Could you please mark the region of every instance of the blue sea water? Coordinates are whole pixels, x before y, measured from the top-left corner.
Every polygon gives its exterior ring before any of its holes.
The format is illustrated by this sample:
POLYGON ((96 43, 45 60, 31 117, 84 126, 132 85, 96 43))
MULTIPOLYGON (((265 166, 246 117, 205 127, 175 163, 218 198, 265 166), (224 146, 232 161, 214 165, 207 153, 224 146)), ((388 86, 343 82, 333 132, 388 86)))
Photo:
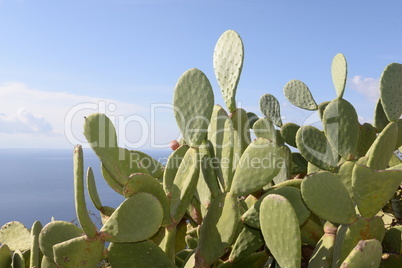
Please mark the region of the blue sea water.
MULTIPOLYGON (((11 221, 20 221, 29 229, 35 220, 39 220, 44 225, 50 221, 53 216, 57 220, 76 222, 74 202, 73 181, 73 147, 71 150, 65 149, 0 149, 0 226, 11 221)), ((98 190, 102 204, 107 206, 116 207, 125 199, 109 187, 102 177, 100 170, 100 163, 93 151, 89 149, 84 151, 84 159, 85 171, 90 165, 93 169, 98 190)), ((149 150, 145 152, 161 162, 165 161, 170 152, 164 151, 149 150)), ((89 211, 94 214, 92 218, 100 225, 99 214, 87 195, 86 203, 89 211)))

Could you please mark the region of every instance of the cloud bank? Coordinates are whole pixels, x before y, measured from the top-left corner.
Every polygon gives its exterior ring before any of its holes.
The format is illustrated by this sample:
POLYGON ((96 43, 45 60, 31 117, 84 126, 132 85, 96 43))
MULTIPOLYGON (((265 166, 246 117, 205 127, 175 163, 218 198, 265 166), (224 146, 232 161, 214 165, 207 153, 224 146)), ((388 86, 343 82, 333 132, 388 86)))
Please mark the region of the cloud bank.
POLYGON ((16 114, 9 115, 5 114, 0 114, 0 133, 29 133, 39 135, 44 135, 48 136, 61 135, 54 131, 52 126, 44 117, 40 115, 32 114, 28 109, 24 108, 20 108, 16 114))

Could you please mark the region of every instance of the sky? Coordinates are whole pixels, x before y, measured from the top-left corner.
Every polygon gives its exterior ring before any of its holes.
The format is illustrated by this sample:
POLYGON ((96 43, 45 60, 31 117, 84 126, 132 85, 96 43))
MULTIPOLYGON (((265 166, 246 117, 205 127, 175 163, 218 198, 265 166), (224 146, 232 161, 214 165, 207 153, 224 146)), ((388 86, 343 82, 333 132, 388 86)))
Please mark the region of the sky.
POLYGON ((317 120, 316 114, 292 106, 283 95, 283 87, 291 79, 301 80, 308 86, 317 103, 334 99, 336 95, 331 78, 331 59, 339 52, 344 54, 348 63, 348 80, 344 97, 355 106, 361 122, 372 122, 374 108, 378 95, 379 80, 384 67, 393 62, 402 63, 402 22, 400 18, 402 2, 397 0, 371 1, 326 1, 310 0, 300 1, 240 0, 39 0, 0 0, 0 148, 70 148, 79 143, 87 147, 82 131, 83 117, 96 112, 107 113, 117 126, 121 146, 135 149, 166 148, 170 142, 180 136, 173 114, 172 101, 175 84, 181 75, 190 68, 198 68, 206 74, 214 89, 216 103, 225 106, 215 77, 212 62, 214 47, 221 34, 229 29, 235 30, 242 38, 245 50, 243 71, 237 91, 238 106, 262 116, 259 107, 259 98, 266 93, 274 94, 280 102, 283 121, 307 125, 317 120))

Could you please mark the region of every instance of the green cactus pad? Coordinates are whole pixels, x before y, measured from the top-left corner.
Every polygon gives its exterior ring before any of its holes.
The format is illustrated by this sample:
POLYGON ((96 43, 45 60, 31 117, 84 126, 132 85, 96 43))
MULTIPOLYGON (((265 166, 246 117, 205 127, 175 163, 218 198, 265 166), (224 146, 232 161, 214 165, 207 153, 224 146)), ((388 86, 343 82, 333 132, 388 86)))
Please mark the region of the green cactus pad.
POLYGON ((301 187, 302 196, 308 208, 318 216, 324 219, 335 223, 346 224, 351 223, 356 219, 356 215, 353 203, 346 188, 338 178, 336 175, 330 172, 317 172, 304 178, 301 187))
POLYGON ((171 206, 170 204, 171 219, 175 222, 179 222, 184 215, 189 204, 190 204, 191 200, 194 195, 196 188, 199 176, 199 158, 198 149, 191 148, 187 150, 187 151, 180 165, 173 182, 171 193, 171 206))
POLYGON ((383 108, 385 113, 388 120, 392 122, 396 122, 400 118, 402 114, 402 64, 394 63, 390 63, 384 70, 381 76, 380 83, 380 97, 383 108))
POLYGON ((347 101, 343 99, 335 99, 329 103, 324 113, 323 119, 324 131, 327 138, 332 147, 346 160, 352 160, 356 157, 359 135, 359 129, 360 125, 358 121, 358 116, 353 106, 347 101))
POLYGON ((377 214, 387 202, 391 199, 401 182, 402 170, 383 170, 377 171, 361 165, 355 165, 353 172, 352 187, 355 201, 362 216, 366 218, 370 218, 377 214))
POLYGON ((378 170, 385 169, 388 165, 390 159, 393 154, 398 134, 398 124, 394 122, 390 122, 378 136, 372 145, 367 153, 368 159, 367 165, 372 168, 378 170))
POLYGON ((337 238, 335 245, 333 266, 338 267, 342 263, 360 240, 377 239, 378 241, 382 241, 385 233, 384 224, 383 220, 379 217, 374 217, 370 219, 366 219, 359 216, 356 221, 349 225, 341 225, 338 233, 337 238))
POLYGON ((0 244, 7 245, 12 252, 17 250, 24 251, 30 249, 31 245, 31 233, 22 223, 15 221, 4 224, 0 229, 0 244))
POLYGON ((300 127, 299 125, 292 123, 287 123, 283 125, 280 130, 281 135, 286 143, 296 148, 297 147, 296 142, 296 134, 300 127))
POLYGON ((166 194, 170 199, 172 185, 178 169, 182 160, 183 160, 184 156, 189 148, 189 146, 187 145, 182 145, 171 154, 168 159, 167 162, 164 172, 163 179, 163 187, 166 194))
POLYGON ((223 141, 222 156, 220 160, 220 168, 222 175, 221 183, 222 187, 225 191, 229 191, 232 183, 233 177, 234 159, 234 147, 235 141, 234 136, 234 132, 232 120, 229 117, 225 122, 223 141))
POLYGON ((341 267, 357 268, 364 267, 379 267, 381 261, 382 251, 382 247, 379 241, 375 239, 369 240, 360 240, 354 249, 350 253, 343 263, 341 267))
POLYGON ((88 210, 86 205, 85 196, 84 184, 83 155, 83 151, 81 145, 77 145, 74 150, 74 158, 73 156, 74 164, 74 190, 75 202, 76 214, 79 222, 86 235, 91 239, 98 235, 97 229, 95 225, 92 221, 88 213, 88 210))
POLYGON ((376 133, 376 129, 372 125, 368 123, 365 123, 360 126, 359 139, 357 151, 357 156, 360 157, 365 156, 367 152, 375 140, 377 136, 376 133))
POLYGON ((155 244, 151 241, 141 241, 143 242, 131 243, 110 243, 108 250, 108 260, 113 268, 125 268, 129 267, 136 268, 154 267, 173 268, 177 268, 171 260, 167 256, 158 245, 155 244))
POLYGON ((269 119, 265 118, 260 118, 254 123, 253 127, 254 135, 258 138, 263 138, 268 139, 272 141, 276 142, 276 130, 273 124, 269 119))
POLYGON ((297 147, 304 158, 316 166, 322 169, 331 171, 335 170, 336 166, 338 162, 338 155, 335 150, 334 150, 325 136, 320 130, 312 126, 303 126, 297 131, 296 136, 296 141, 297 147))
POLYGON ((208 79, 203 72, 194 68, 187 71, 181 76, 176 85, 174 93, 173 104, 175 108, 174 111, 174 116, 184 138, 191 147, 198 147, 202 142, 206 136, 208 127, 214 104, 214 97, 211 85, 208 79))
POLYGON ((235 96, 243 65, 244 51, 243 43, 238 33, 232 30, 228 30, 221 35, 215 47, 213 59, 213 64, 216 78, 221 89, 224 100, 229 111, 232 112, 236 109, 236 105, 235 96))
POLYGON ((402 255, 402 226, 400 225, 392 227, 386 231, 384 239, 383 244, 385 248, 388 252, 393 252, 398 253, 402 255))
POLYGON ((210 265, 220 258, 225 253, 225 249, 230 247, 234 238, 240 218, 237 198, 227 193, 223 193, 214 199, 200 228, 198 248, 195 255, 196 263, 201 267, 210 265))
MULTIPOLYGON (((31 231, 31 237, 32 241, 31 242, 30 255, 30 259, 29 263, 30 267, 39 267, 40 259, 39 260, 40 255, 39 242, 39 235, 41 231, 42 227, 42 225, 39 221, 35 221, 32 226, 31 231)), ((1 264, 0 267, 2 267, 1 264)))
POLYGON ((129 174, 123 171, 123 169, 119 160, 121 155, 119 148, 117 146, 117 140, 116 131, 114 126, 110 119, 104 114, 96 113, 97 114, 92 114, 86 117, 84 125, 84 134, 91 147, 95 152, 112 178, 123 186, 126 182, 129 174))
POLYGON ((264 116, 272 121, 276 126, 281 127, 282 125, 282 121, 280 113, 280 106, 278 101, 273 95, 269 94, 264 94, 260 99, 260 109, 264 116))
POLYGON ((285 164, 285 160, 281 154, 279 147, 272 141, 262 138, 258 138, 250 144, 244 152, 240 159, 232 182, 231 193, 235 196, 240 196, 249 194, 261 188, 271 182, 285 164))
POLYGON ((313 111, 313 110, 317 110, 318 107, 310 91, 306 85, 302 82, 298 80, 290 80, 284 87, 284 94, 288 101, 294 105, 300 108, 313 111))
POLYGON ((315 247, 324 234, 322 220, 316 215, 310 212, 310 216, 304 224, 300 226, 301 228, 300 232, 301 232, 302 243, 308 244, 309 245, 313 247, 315 247))
POLYGON ((98 194, 94 176, 93 171, 91 167, 89 167, 87 171, 86 181, 87 183, 87 188, 90 198, 96 209, 101 210, 102 206, 102 204, 98 194))
POLYGON ((83 230, 78 227, 70 222, 58 221, 54 221, 49 223, 43 227, 39 236, 39 245, 42 252, 49 260, 54 261, 53 246, 59 243, 78 237, 82 236, 83 230))
POLYGON ((237 238, 232 248, 228 261, 234 263, 240 260, 245 258, 251 254, 255 252, 264 245, 264 239, 262 235, 260 230, 245 226, 237 238))
POLYGON ((170 205, 167 198, 162 186, 158 180, 147 174, 139 173, 134 173, 130 175, 127 183, 124 188, 124 196, 127 198, 141 192, 146 192, 151 194, 157 198, 162 206, 164 218, 163 219, 162 226, 167 226, 171 224, 170 215, 170 205))
POLYGON ((7 268, 11 266, 12 258, 12 252, 9 247, 5 244, 0 246, 0 267, 7 267, 7 268))
POLYGON ((197 184, 195 196, 197 197, 201 205, 206 209, 208 208, 212 198, 212 195, 207 183, 207 180, 209 180, 211 187, 213 181, 215 181, 214 188, 215 192, 217 189, 219 192, 219 186, 217 183, 216 176, 214 170, 214 166, 209 164, 212 163, 208 159, 213 151, 212 144, 207 140, 202 143, 202 144, 199 148, 199 155, 200 161, 199 163, 200 167, 199 176, 197 184))
POLYGON ((309 261, 309 265, 310 267, 314 267, 331 268, 333 254, 335 239, 335 234, 324 234, 323 236, 317 244, 309 261))
POLYGON ((339 53, 333 58, 331 69, 332 78, 333 82, 337 95, 338 98, 342 98, 344 93, 346 83, 347 75, 347 64, 346 59, 343 54, 339 53))
POLYGON ((142 192, 131 196, 124 201, 113 213, 100 230, 100 234, 103 240, 111 242, 128 243, 141 241, 149 238, 155 234, 161 226, 163 218, 163 209, 161 204, 155 196, 148 193, 142 192))
POLYGON ((281 267, 294 268, 299 268, 301 265, 301 242, 299 224, 297 216, 290 202, 283 196, 273 194, 268 196, 261 202, 260 213, 261 230, 266 244, 273 256, 281 267), (289 237, 293 237, 290 241, 289 237))
POLYGON ((84 267, 92 268, 97 266, 101 260, 104 248, 104 242, 99 239, 99 237, 95 239, 89 239, 83 236, 67 240, 69 241, 62 242, 53 246, 54 259, 57 265, 64 268, 72 268, 79 267, 86 268, 84 267))

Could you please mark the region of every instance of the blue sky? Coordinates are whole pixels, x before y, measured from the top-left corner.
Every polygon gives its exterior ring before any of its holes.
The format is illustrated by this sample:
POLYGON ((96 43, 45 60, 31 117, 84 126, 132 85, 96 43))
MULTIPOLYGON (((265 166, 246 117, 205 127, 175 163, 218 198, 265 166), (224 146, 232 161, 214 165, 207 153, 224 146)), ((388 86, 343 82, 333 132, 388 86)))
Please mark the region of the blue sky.
POLYGON ((311 121, 312 113, 291 106, 282 94, 283 87, 290 79, 299 79, 308 85, 317 103, 333 99, 335 95, 331 79, 330 67, 332 59, 339 51, 347 57, 349 71, 345 98, 355 105, 361 120, 371 122, 375 101, 378 96, 378 84, 382 71, 391 62, 402 62, 402 22, 400 18, 401 1, 323 1, 203 0, 165 0, 57 0, 0 0, 0 147, 72 148, 74 143, 84 143, 82 132, 83 116, 102 110, 114 118, 125 120, 127 127, 120 131, 129 146, 138 148, 163 147, 179 135, 171 106, 174 86, 182 73, 193 67, 200 69, 208 76, 214 88, 216 104, 224 105, 213 71, 212 58, 216 41, 225 30, 232 29, 240 33, 245 47, 244 66, 238 89, 237 100, 243 108, 261 115, 259 108, 259 97, 267 92, 275 95, 280 102, 284 122, 292 121, 301 124, 311 121))

